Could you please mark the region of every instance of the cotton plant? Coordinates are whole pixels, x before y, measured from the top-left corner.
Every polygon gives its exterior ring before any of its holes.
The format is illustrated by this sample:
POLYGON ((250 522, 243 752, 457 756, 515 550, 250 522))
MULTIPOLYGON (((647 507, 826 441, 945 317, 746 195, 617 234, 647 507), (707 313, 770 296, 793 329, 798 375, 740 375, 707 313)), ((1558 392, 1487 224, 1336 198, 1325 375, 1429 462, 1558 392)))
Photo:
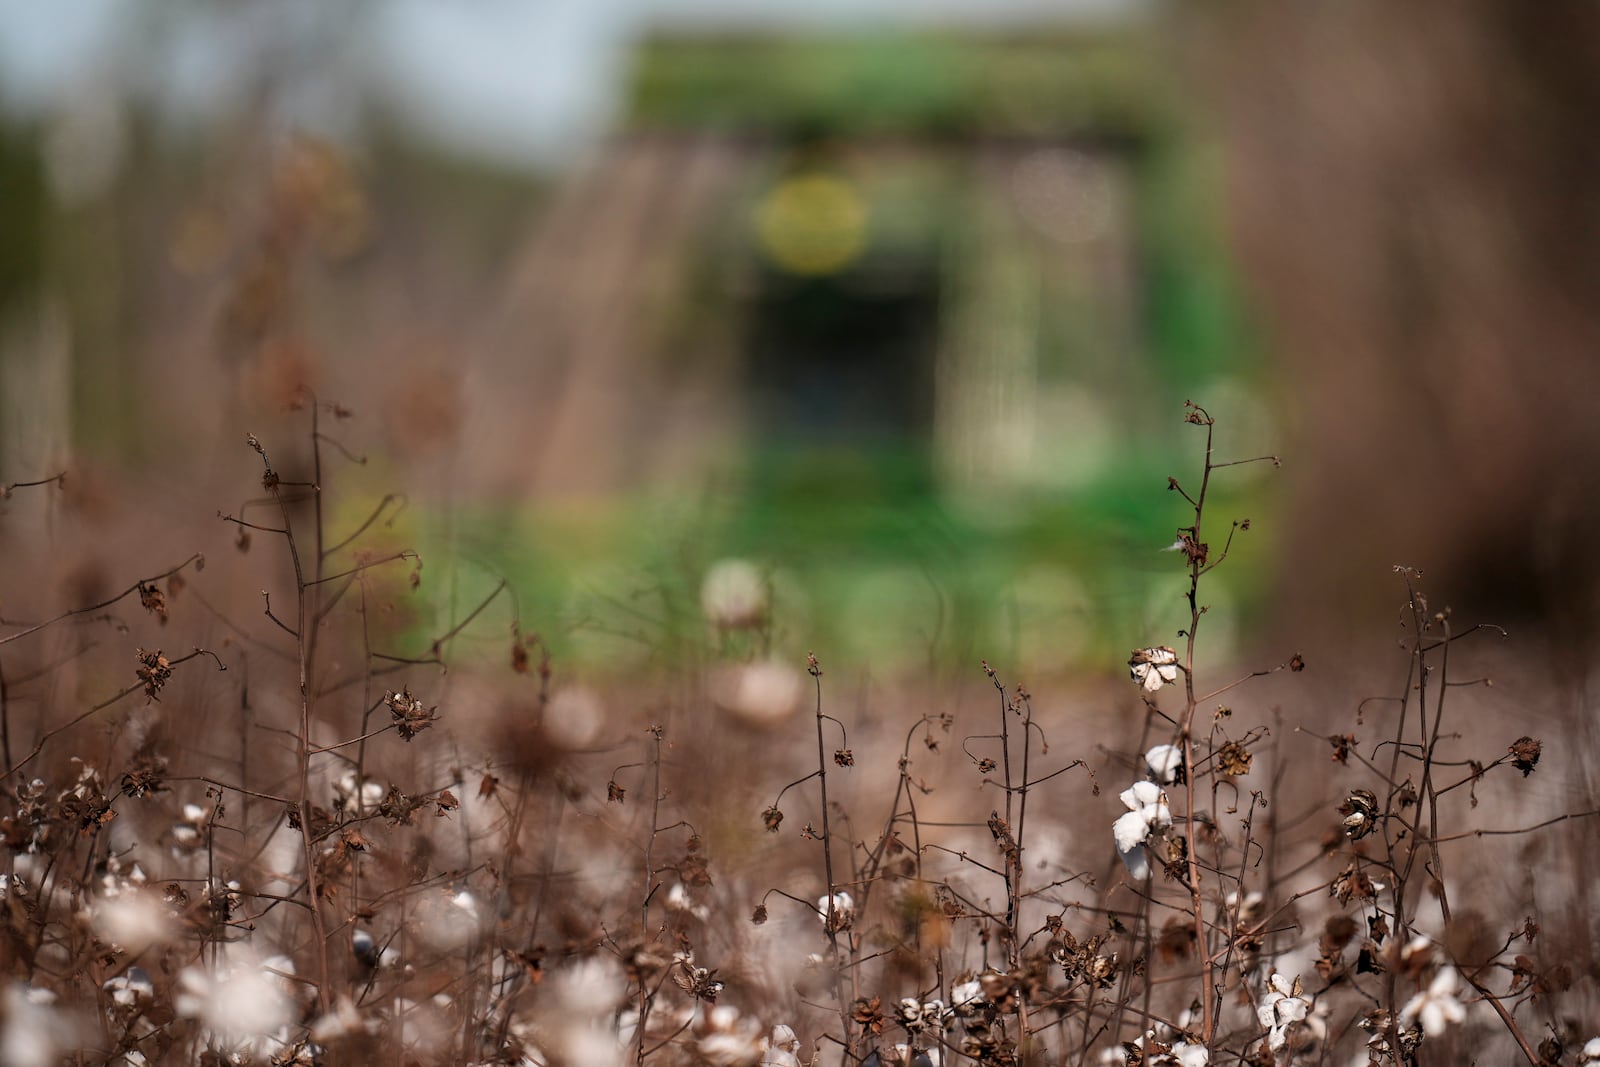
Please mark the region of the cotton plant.
POLYGON ((1103 1067, 1114 1067, 1132 1062, 1157 1067, 1209 1067, 1209 1050, 1201 1043, 1182 1040, 1169 1043, 1162 1035, 1170 1036, 1170 1030, 1158 1023, 1161 1033, 1154 1029, 1148 1030, 1129 1045, 1113 1045, 1102 1050, 1097 1061, 1103 1067))
POLYGON ((1120 800, 1129 810, 1114 822, 1113 831, 1117 849, 1131 876, 1137 880, 1145 879, 1151 871, 1143 847, 1152 834, 1172 825, 1172 818, 1165 793, 1157 783, 1139 780, 1120 794, 1120 800))
POLYGON ((1268 1046, 1275 1052, 1285 1048, 1290 1028, 1306 1019, 1311 1008, 1310 1002, 1304 996, 1299 976, 1292 979, 1276 971, 1270 976, 1267 987, 1258 1004, 1257 1013, 1261 1025, 1269 1031, 1268 1046))
POLYGON ((1184 754, 1181 746, 1169 744, 1161 744, 1150 749, 1145 755, 1145 762, 1152 777, 1160 784, 1169 785, 1176 783, 1182 775, 1184 754))
POLYGON ((982 984, 975 976, 968 980, 954 984, 951 989, 951 1009, 958 1014, 964 1016, 973 1014, 981 1007, 984 998, 982 984))
POLYGON ((830 896, 826 894, 818 898, 816 907, 819 918, 825 928, 836 932, 849 929, 854 922, 855 914, 855 904, 852 895, 841 889, 830 896))
POLYGON ((17 1067, 52 1067, 60 1062, 61 1053, 72 1047, 76 1034, 72 1019, 58 1007, 56 993, 27 983, 14 982, 0 990, 0 1062, 17 1067))
POLYGON ((174 1009, 179 1017, 198 1019, 207 1030, 207 1043, 262 1058, 288 1043, 286 1029, 300 1014, 292 960, 280 955, 261 957, 244 943, 229 945, 223 957, 210 966, 192 965, 179 972, 174 1009))
POLYGON ((207 816, 207 810, 202 806, 192 803, 185 803, 181 810, 181 818, 173 824, 169 833, 172 844, 172 850, 175 857, 191 853, 201 848, 205 843, 207 816))
POLYGON ((800 1067, 798 1053, 800 1042, 791 1027, 785 1024, 776 1024, 765 1041, 763 1054, 760 1062, 763 1067, 800 1067))
MULTIPOLYGON (((1143 847, 1152 834, 1171 825, 1172 817, 1162 786, 1177 783, 1183 774, 1184 752, 1180 745, 1162 744, 1151 748, 1144 756, 1145 763, 1154 781, 1138 781, 1120 794, 1120 799, 1128 811, 1114 822, 1113 831, 1118 851, 1132 877, 1142 881, 1151 871, 1143 847)), ((1146 694, 1153 693, 1176 681, 1180 668, 1175 650, 1165 645, 1133 650, 1129 661, 1130 675, 1146 694)))
POLYGON ((1165 645, 1133 650, 1129 662, 1130 676, 1147 693, 1153 694, 1165 686, 1176 682, 1180 668, 1175 650, 1165 645))
POLYGON ((770 1035, 763 1035, 760 1023, 729 1005, 716 1005, 703 1014, 703 1032, 696 1036, 694 1047, 699 1061, 712 1067, 746 1067, 759 1061, 770 1051, 770 1035))
POLYGON ((1457 996, 1460 984, 1459 975, 1453 967, 1444 967, 1437 972, 1427 989, 1414 995, 1401 1010, 1401 1021, 1404 1026, 1418 1021, 1427 1036, 1435 1037, 1441 1034, 1451 1025, 1463 1022, 1466 1016, 1466 1009, 1457 996))
POLYGON ((339 810, 354 810, 358 815, 377 811, 389 792, 388 787, 373 778, 358 775, 354 769, 348 769, 333 783, 335 808, 339 810))
POLYGON ((1199 1043, 1180 1042, 1174 1044, 1169 1054, 1171 1061, 1179 1067, 1209 1067, 1209 1050, 1199 1043))
POLYGON ((136 954, 171 940, 177 929, 171 910, 155 891, 144 886, 142 879, 106 888, 102 896, 95 900, 88 914, 95 932, 109 944, 125 951, 136 954))
POLYGON ((695 900, 687 887, 682 882, 673 884, 666 897, 666 905, 669 910, 692 917, 702 922, 709 920, 711 914, 709 906, 695 900))
MULTIPOLYGON (((906 1031, 910 1044, 902 1043, 895 1046, 895 1057, 884 1062, 896 1062, 914 1067, 937 1067, 942 1061, 942 1054, 938 1046, 941 1033, 952 1026, 957 1018, 955 1012, 939 999, 924 1002, 914 997, 901 998, 894 1012, 896 1022, 906 1031)), ((972 984, 981 990, 981 985, 975 980, 972 984)))

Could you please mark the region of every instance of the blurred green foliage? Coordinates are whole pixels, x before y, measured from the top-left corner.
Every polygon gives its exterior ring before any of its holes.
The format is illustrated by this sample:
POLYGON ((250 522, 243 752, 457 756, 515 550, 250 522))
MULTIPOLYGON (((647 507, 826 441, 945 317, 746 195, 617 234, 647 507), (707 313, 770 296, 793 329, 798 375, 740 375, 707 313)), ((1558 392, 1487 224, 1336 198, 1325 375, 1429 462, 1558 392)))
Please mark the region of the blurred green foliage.
POLYGON ((1016 36, 880 35, 675 37, 646 42, 639 53, 629 105, 630 124, 641 128, 668 127, 849 136, 888 133, 919 136, 971 133, 995 136, 1055 134, 1067 129, 1083 134, 1123 135, 1149 127, 1165 101, 1149 76, 1150 65, 1139 37, 1121 32, 1020 35, 1016 36))

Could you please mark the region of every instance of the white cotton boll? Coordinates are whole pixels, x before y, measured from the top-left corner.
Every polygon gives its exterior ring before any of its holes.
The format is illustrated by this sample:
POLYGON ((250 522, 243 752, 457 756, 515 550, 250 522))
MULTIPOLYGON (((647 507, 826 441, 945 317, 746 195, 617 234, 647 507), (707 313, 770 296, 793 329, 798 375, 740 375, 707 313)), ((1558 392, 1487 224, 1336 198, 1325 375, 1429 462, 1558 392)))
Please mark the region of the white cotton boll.
POLYGON ((1257 1008, 1258 1020, 1263 1027, 1269 1030, 1269 1046, 1273 1051, 1281 1050, 1287 1043, 1288 1030, 1293 1024, 1305 1020, 1310 1009, 1310 1003, 1302 997, 1298 979, 1292 979, 1281 973, 1272 973, 1257 1008))
POLYGON ((853 898, 848 892, 840 890, 832 895, 830 912, 830 897, 825 894, 817 899, 817 909, 819 917, 825 928, 830 928, 835 932, 847 929, 853 924, 855 909, 853 898))
POLYGON ((53 1067, 58 1061, 58 1055, 74 1038, 73 1029, 54 1006, 55 996, 51 992, 20 983, 14 983, 6 987, 1 1002, 5 1010, 0 1015, 0 1062, 12 1067, 53 1067))
POLYGON ((231 946, 226 959, 213 970, 193 965, 180 972, 174 1007, 180 1016, 198 1019, 225 1043, 235 1045, 251 1042, 274 1033, 298 1017, 298 1008, 290 994, 290 982, 278 973, 293 974, 293 963, 287 957, 276 956, 260 959, 245 946, 231 946))
POLYGON ((1161 800, 1162 792, 1159 786, 1155 783, 1147 781, 1140 781, 1135 783, 1119 795, 1119 799, 1131 811, 1139 811, 1144 808, 1158 804, 1161 800))
POLYGON ((804 678, 796 668, 777 660, 759 660, 751 663, 721 668, 712 677, 712 693, 714 702, 747 723, 758 726, 773 725, 790 717, 800 705, 804 690, 804 678))
POLYGON ((581 1064, 585 1067, 623 1067, 623 1052, 610 1029, 586 1025, 569 1026, 561 1036, 561 1045, 566 1054, 565 1059, 568 1063, 581 1064))
POLYGON ((791 1027, 784 1024, 776 1024, 765 1042, 765 1049, 761 1061, 762 1067, 800 1067, 800 1061, 797 1054, 800 1043, 791 1027))
POLYGON ((348 995, 341 993, 337 998, 333 1011, 318 1018, 311 1026, 309 1035, 312 1041, 322 1044, 365 1032, 366 1022, 348 995))
POLYGON ((758 625, 765 619, 768 603, 768 586, 759 569, 748 561, 740 559, 725 559, 711 565, 703 580, 701 590, 702 607, 708 619, 719 628, 728 629, 750 628, 758 625))
POLYGON ((705 1012, 705 1020, 707 1025, 714 1030, 726 1031, 740 1026, 742 1021, 740 1013, 738 1009, 726 1004, 715 1004, 705 1012))
POLYGON ((1466 1016, 1465 1008, 1456 998, 1456 992, 1459 986, 1459 978, 1454 968, 1446 967, 1440 969, 1426 990, 1415 995, 1402 1010, 1400 1023, 1408 1025, 1413 1021, 1419 1021, 1425 1033, 1431 1037, 1439 1036, 1449 1025, 1463 1022, 1466 1016))
POLYGON ((1130 877, 1137 881, 1142 881, 1150 875, 1150 867, 1142 845, 1137 845, 1126 851, 1119 849, 1119 855, 1128 870, 1130 877))
POLYGON ((762 1051, 757 1043, 748 1036, 740 1033, 713 1033, 699 1040, 696 1050, 702 1062, 712 1067, 751 1067, 758 1062, 756 1058, 762 1051))
POLYGON ((982 999, 982 987, 980 982, 975 978, 968 981, 954 985, 951 990, 951 1004, 958 1014, 963 1014, 973 1009, 982 999))
POLYGON ((800 1061, 796 1054, 790 1051, 775 1046, 766 1049, 760 1062, 763 1067, 800 1067, 800 1061))
POLYGON ((374 812, 387 796, 388 790, 383 784, 370 778, 359 777, 353 769, 346 771, 334 784, 336 799, 340 806, 352 806, 360 813, 374 812))
POLYGON ((113 977, 103 984, 102 988, 111 998, 114 1005, 121 1007, 131 1007, 137 1004, 148 1004, 152 1002, 155 994, 155 989, 149 973, 143 967, 133 966, 124 974, 113 977))
POLYGON ((1265 901, 1264 895, 1258 891, 1251 891, 1246 894, 1241 906, 1239 895, 1236 890, 1228 895, 1225 902, 1228 908, 1237 911, 1241 922, 1248 923, 1252 922, 1259 917, 1265 901))
POLYGON ((124 874, 116 858, 112 856, 106 873, 101 877, 100 882, 106 896, 111 897, 128 890, 136 890, 146 885, 148 879, 140 864, 136 863, 124 874))
POLYGON ((1148 693, 1153 693, 1176 681, 1178 674, 1178 663, 1175 651, 1169 647, 1162 646, 1134 650, 1129 661, 1130 677, 1148 693))
POLYGON ((137 956, 153 945, 164 944, 172 935, 171 915, 163 903, 151 892, 134 888, 127 888, 96 903, 92 913, 92 924, 98 935, 109 943, 137 956))
POLYGON ((268 892, 282 892, 287 893, 295 891, 298 877, 304 866, 303 840, 299 831, 291 828, 286 819, 279 822, 268 841, 261 860, 261 867, 267 871, 274 872, 275 876, 267 879, 262 888, 268 892))
POLYGON ((315 1041, 320 1045, 366 1032, 366 1022, 353 1000, 340 992, 338 1000, 334 1001, 333 1010, 310 1024, 310 1040, 315 1041))
POLYGON ((605 726, 606 712, 604 704, 594 691, 582 686, 571 686, 558 690, 551 698, 544 721, 545 737, 556 746, 569 750, 586 748, 597 740, 605 726))
POLYGON ((1183 766, 1183 751, 1180 746, 1164 744, 1153 747, 1145 754, 1145 761, 1151 773, 1160 784, 1174 784, 1183 766))
POLYGON ((620 1003, 627 993, 626 983, 619 967, 614 961, 599 957, 591 957, 568 966, 555 974, 550 981, 551 988, 565 1015, 589 1018, 607 1015, 620 1003))
POLYGON ((1130 811, 1119 817, 1115 822, 1113 828, 1114 836, 1119 853, 1126 855, 1135 851, 1148 839, 1150 829, 1149 824, 1139 811, 1130 811))
POLYGON ((1150 781, 1141 781, 1135 783, 1120 794, 1119 799, 1130 812, 1138 814, 1149 828, 1154 829, 1164 828, 1171 824, 1171 814, 1165 795, 1159 786, 1150 781))
POLYGON ((674 883, 666 898, 666 906, 670 909, 691 915, 702 922, 710 919, 710 908, 704 904, 696 904, 688 889, 681 883, 674 883))
POLYGON ((359 791, 359 779, 354 769, 348 769, 334 782, 334 790, 337 797, 341 799, 350 799, 359 791))
POLYGON ((761 1034, 761 1025, 756 1019, 742 1016, 738 1010, 728 1005, 715 1005, 704 1014, 707 1031, 698 1040, 695 1047, 700 1060, 712 1067, 757 1067, 767 1046, 761 1034))
POLYGON ((1113 823, 1113 833, 1118 851, 1133 878, 1141 880, 1149 875, 1149 865, 1142 846, 1153 830, 1171 825, 1171 814, 1162 790, 1156 783, 1140 780, 1121 793, 1119 799, 1129 810, 1113 823))

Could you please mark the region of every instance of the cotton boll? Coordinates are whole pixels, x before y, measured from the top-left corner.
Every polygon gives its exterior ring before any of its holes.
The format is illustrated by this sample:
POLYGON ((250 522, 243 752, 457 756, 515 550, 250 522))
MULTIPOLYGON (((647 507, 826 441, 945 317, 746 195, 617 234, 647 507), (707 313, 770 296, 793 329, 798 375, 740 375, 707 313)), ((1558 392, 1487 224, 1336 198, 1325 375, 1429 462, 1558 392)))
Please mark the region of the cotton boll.
POLYGON ((712 693, 714 702, 748 724, 759 726, 773 725, 790 717, 800 705, 804 689, 804 678, 796 668, 777 660, 759 660, 751 663, 727 666, 717 671, 712 677, 712 693))
POLYGON ((1119 818, 1114 826, 1114 835, 1116 839, 1118 852, 1130 874, 1135 880, 1142 880, 1149 875, 1150 869, 1142 845, 1148 834, 1148 826, 1136 813, 1130 812, 1119 818))
POLYGON ((593 957, 569 965, 551 978, 551 987, 565 1014, 570 1015, 599 1017, 610 1013, 627 993, 626 984, 619 966, 611 960, 600 957, 593 957))
POLYGON ((367 1032, 367 1023, 348 995, 341 993, 336 999, 334 1010, 318 1018, 311 1026, 309 1035, 313 1041, 322 1044, 367 1032))
POLYGON ((1178 780, 1183 768, 1183 751, 1180 746, 1165 744, 1153 747, 1145 754, 1145 761, 1156 781, 1161 784, 1172 784, 1178 780))
POLYGON ((563 1036, 562 1046, 567 1054, 566 1059, 569 1063, 582 1064, 586 1067, 621 1067, 623 1060, 623 1052, 611 1031, 607 1029, 585 1025, 568 1027, 563 1036))
POLYGON ((58 1054, 68 1048, 74 1039, 73 1027, 54 1005, 55 995, 50 991, 15 982, 6 988, 2 998, 4 1010, 0 1017, 0 1062, 15 1067, 53 1067, 58 1061, 58 1054))
POLYGON ((155 993, 154 984, 148 972, 143 967, 133 966, 124 974, 115 976, 104 983, 102 988, 109 996, 115 1008, 127 1009, 150 1004, 153 1000, 155 993))
POLYGON ((1131 853, 1144 843, 1149 835, 1149 825, 1139 812, 1128 812, 1117 819, 1113 825, 1114 838, 1119 852, 1125 855, 1131 853))
POLYGON ((754 564, 742 559, 725 559, 713 564, 706 573, 701 588, 701 603, 707 618, 720 629, 744 629, 756 627, 765 619, 768 605, 768 590, 766 581, 754 564))
POLYGON ((165 905, 151 891, 135 888, 125 888, 115 895, 104 898, 94 905, 91 924, 102 939, 136 956, 152 946, 165 943, 172 935, 171 915, 165 905))
POLYGON ((1454 968, 1446 967, 1439 970, 1426 990, 1418 993, 1403 1008, 1400 1019, 1403 1026, 1418 1020, 1428 1037, 1435 1037, 1443 1033, 1450 1025, 1460 1023, 1466 1019, 1466 1010, 1456 996, 1460 984, 1458 975, 1454 968))
POLYGON ((359 815, 375 811, 387 796, 388 790, 382 783, 367 777, 358 777, 354 769, 349 769, 334 782, 335 803, 338 808, 353 808, 359 815))
POLYGON ((1153 693, 1176 681, 1178 673, 1178 663, 1175 651, 1171 647, 1160 646, 1133 650, 1129 662, 1130 676, 1146 693, 1153 693))
POLYGON ((588 747, 598 739, 606 722, 606 710, 602 701, 594 691, 582 686, 571 686, 559 690, 552 696, 544 722, 546 739, 562 749, 573 750, 588 747))
POLYGON ((1147 781, 1138 781, 1120 794, 1119 799, 1129 810, 1113 823, 1113 832, 1118 852, 1133 877, 1141 880, 1149 874, 1149 866, 1142 847, 1152 831, 1171 826, 1171 814, 1164 794, 1158 784, 1147 781))
POLYGON ((448 952, 464 948, 481 926, 477 900, 469 891, 460 890, 423 897, 417 908, 418 921, 417 934, 423 942, 433 948, 448 952))
POLYGON ((825 928, 835 932, 847 929, 853 924, 855 913, 855 902, 849 893, 841 890, 832 894, 830 911, 830 896, 824 895, 817 900, 817 913, 825 928))
POLYGON ((766 1047, 761 1061, 762 1067, 800 1067, 800 1062, 797 1054, 800 1044, 792 1028, 784 1024, 776 1024, 765 1042, 766 1047))
POLYGON ((281 955, 261 959, 247 945, 231 945, 224 959, 215 967, 191 966, 180 972, 174 1007, 180 1016, 199 1019, 223 1043, 234 1046, 253 1045, 296 1020, 300 1011, 291 993, 293 986, 283 975, 294 973, 293 962, 281 955))

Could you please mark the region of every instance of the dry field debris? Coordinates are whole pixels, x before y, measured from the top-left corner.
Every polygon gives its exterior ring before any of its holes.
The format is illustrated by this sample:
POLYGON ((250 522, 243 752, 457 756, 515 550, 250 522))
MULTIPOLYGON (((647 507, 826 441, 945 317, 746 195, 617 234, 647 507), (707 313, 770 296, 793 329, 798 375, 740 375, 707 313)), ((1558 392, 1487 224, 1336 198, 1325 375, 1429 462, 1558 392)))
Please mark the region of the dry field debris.
MULTIPOLYGON (((1271 674, 1309 686, 1324 668, 1286 647, 1277 662, 1231 674, 1206 659, 1207 581, 1251 523, 1208 514, 1211 483, 1241 461, 1212 456, 1213 417, 1192 403, 1183 414, 1205 439, 1198 477, 1166 483, 1189 508, 1170 556, 1187 576, 1188 623, 1176 633, 1132 634, 1123 708, 1099 736, 1049 737, 1055 719, 997 663, 972 666, 987 707, 975 710, 924 686, 907 716, 867 715, 828 678, 825 653, 789 665, 769 652, 770 592, 760 566, 725 560, 700 585, 706 649, 672 678, 585 688, 564 673, 503 580, 450 615, 417 608, 431 594, 417 553, 396 540, 397 497, 364 485, 340 434, 353 413, 303 393, 304 442, 245 441, 262 465, 251 499, 218 519, 238 530, 234 560, 260 598, 241 602, 199 555, 38 619, 0 619, 0 753, 4 760, 0 1059, 9 1064, 327 1064, 361 1062, 551 1065, 1019 1065, 1600 1064, 1585 828, 1598 811, 1532 789, 1568 756, 1515 728, 1481 748, 1482 725, 1458 722, 1471 644, 1499 635, 1431 603, 1415 570, 1397 567, 1403 682, 1323 726, 1247 702, 1251 685, 1271 674), (336 494, 377 502, 352 521, 336 494)), ((59 492, 60 476, 7 483, 4 494, 59 492)))

